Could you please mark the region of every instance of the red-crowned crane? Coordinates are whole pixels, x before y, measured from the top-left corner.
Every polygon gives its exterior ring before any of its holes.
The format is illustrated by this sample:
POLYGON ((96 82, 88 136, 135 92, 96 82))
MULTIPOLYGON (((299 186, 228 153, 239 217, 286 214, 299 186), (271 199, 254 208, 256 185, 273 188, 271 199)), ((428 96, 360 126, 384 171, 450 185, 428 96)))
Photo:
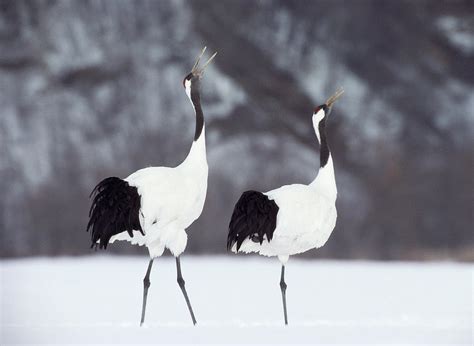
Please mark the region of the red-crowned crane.
POLYGON ((215 52, 203 66, 199 67, 200 60, 205 51, 205 46, 191 71, 183 80, 185 91, 195 111, 196 121, 194 140, 188 155, 182 163, 176 167, 150 167, 139 170, 124 179, 109 177, 100 182, 92 192, 93 199, 87 229, 91 231, 92 246, 97 245, 105 250, 108 244, 118 240, 124 240, 136 245, 148 247, 150 258, 144 281, 143 301, 140 326, 144 323, 148 290, 150 286, 150 274, 154 258, 162 255, 165 249, 169 249, 176 259, 177 281, 181 289, 194 324, 196 324, 196 319, 185 288, 185 283, 181 271, 180 256, 186 248, 187 240, 186 230, 200 215, 203 209, 207 191, 208 167, 206 156, 205 131, 204 117, 200 101, 200 80, 206 67, 217 54, 215 52))
POLYGON ((344 92, 340 89, 323 104, 314 109, 312 120, 313 125, 320 147, 320 167, 316 178, 308 185, 298 184, 286 185, 268 192, 248 191, 244 192, 236 204, 230 222, 227 243, 228 251, 249 253, 255 252, 265 256, 277 256, 282 264, 280 284, 285 324, 288 324, 286 300, 286 290, 287 286, 284 279, 285 265, 291 255, 302 253, 314 248, 318 248, 324 245, 333 231, 336 223, 337 213, 335 205, 337 194, 333 163, 326 136, 326 121, 333 104, 344 92))

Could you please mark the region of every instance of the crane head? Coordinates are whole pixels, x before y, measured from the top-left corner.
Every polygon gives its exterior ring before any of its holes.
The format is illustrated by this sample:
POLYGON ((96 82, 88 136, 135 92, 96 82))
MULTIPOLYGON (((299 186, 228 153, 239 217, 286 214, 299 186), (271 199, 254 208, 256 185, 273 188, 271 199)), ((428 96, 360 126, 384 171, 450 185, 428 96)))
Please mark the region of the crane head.
POLYGON ((332 107, 336 100, 340 98, 344 92, 343 88, 339 88, 334 94, 327 99, 325 103, 319 106, 314 109, 313 115, 318 117, 320 122, 320 120, 321 120, 330 113, 332 107))
POLYGON ((207 47, 204 47, 201 52, 196 61, 190 73, 184 78, 183 82, 183 86, 186 88, 187 84, 191 85, 191 83, 198 81, 198 80, 203 77, 204 71, 207 66, 214 58, 217 54, 217 52, 214 53, 201 68, 199 65, 200 61, 207 47))

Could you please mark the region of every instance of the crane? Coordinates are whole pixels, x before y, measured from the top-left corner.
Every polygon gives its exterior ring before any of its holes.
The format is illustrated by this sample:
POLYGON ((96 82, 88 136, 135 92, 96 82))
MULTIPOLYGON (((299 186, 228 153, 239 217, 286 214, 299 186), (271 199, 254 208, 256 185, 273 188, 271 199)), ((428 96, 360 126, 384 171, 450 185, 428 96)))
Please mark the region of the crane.
POLYGON ((176 260, 177 281, 185 299, 193 324, 197 323, 185 286, 185 282, 182 275, 180 257, 187 245, 187 236, 186 229, 201 215, 207 192, 208 168, 206 152, 204 116, 200 99, 200 82, 206 67, 218 53, 213 54, 202 67, 198 65, 207 47, 204 47, 191 71, 183 80, 183 87, 195 111, 195 132, 190 151, 184 161, 176 167, 150 167, 141 169, 123 179, 116 177, 109 177, 98 183, 91 193, 92 201, 87 228, 91 233, 92 245, 106 250, 108 244, 118 240, 127 241, 134 245, 144 246, 148 248, 150 258, 144 280, 143 299, 140 325, 144 324, 148 290, 150 286, 150 274, 154 259, 162 255, 165 249, 169 249, 176 260))
POLYGON ((302 253, 314 248, 323 247, 335 227, 337 215, 336 206, 337 190, 334 171, 333 162, 326 135, 326 122, 334 103, 342 94, 343 90, 339 89, 323 104, 315 108, 312 117, 312 122, 320 148, 320 167, 316 177, 309 185, 299 184, 291 184, 266 192, 261 192, 252 190, 244 192, 235 205, 230 222, 226 248, 234 252, 255 253, 266 256, 278 256, 281 263, 280 289, 281 289, 285 325, 289 324, 288 319, 286 299, 285 265, 291 255, 302 253))

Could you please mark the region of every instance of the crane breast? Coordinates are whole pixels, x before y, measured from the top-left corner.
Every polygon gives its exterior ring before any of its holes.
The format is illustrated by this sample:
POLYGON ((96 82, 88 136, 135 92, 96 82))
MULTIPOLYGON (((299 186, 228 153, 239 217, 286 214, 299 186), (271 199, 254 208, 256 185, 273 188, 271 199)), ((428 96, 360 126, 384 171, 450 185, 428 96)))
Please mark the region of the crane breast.
POLYGON ((295 253, 298 249, 306 251, 311 248, 323 246, 328 239, 335 226, 337 215, 335 204, 336 198, 327 196, 317 192, 306 185, 295 184, 293 185, 288 185, 268 193, 270 197, 274 199, 280 208, 280 212, 277 222, 277 228, 274 235, 277 239, 282 239, 287 242, 291 239, 295 248, 295 253))
POLYGON ((187 171, 179 168, 153 167, 142 170, 127 178, 130 182, 130 184, 136 187, 142 199, 142 226, 147 234, 153 231, 167 227, 172 223, 176 228, 183 229, 187 228, 194 220, 198 218, 202 211, 207 190, 207 170, 203 172, 196 171, 191 174, 187 171))

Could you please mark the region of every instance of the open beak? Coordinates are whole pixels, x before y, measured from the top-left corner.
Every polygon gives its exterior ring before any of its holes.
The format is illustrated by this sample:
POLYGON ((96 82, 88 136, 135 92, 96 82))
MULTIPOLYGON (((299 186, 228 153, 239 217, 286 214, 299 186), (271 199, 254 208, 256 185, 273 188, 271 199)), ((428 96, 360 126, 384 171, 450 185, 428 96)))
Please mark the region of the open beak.
POLYGON ((191 73, 195 76, 200 78, 203 74, 205 69, 210 62, 214 59, 217 54, 217 52, 214 53, 207 61, 202 67, 199 67, 200 60, 205 52, 207 47, 204 47, 201 52, 194 65, 191 71, 191 73))
POLYGON ((344 92, 343 88, 341 87, 330 97, 329 97, 325 103, 328 108, 330 109, 337 99, 341 97, 344 92))

